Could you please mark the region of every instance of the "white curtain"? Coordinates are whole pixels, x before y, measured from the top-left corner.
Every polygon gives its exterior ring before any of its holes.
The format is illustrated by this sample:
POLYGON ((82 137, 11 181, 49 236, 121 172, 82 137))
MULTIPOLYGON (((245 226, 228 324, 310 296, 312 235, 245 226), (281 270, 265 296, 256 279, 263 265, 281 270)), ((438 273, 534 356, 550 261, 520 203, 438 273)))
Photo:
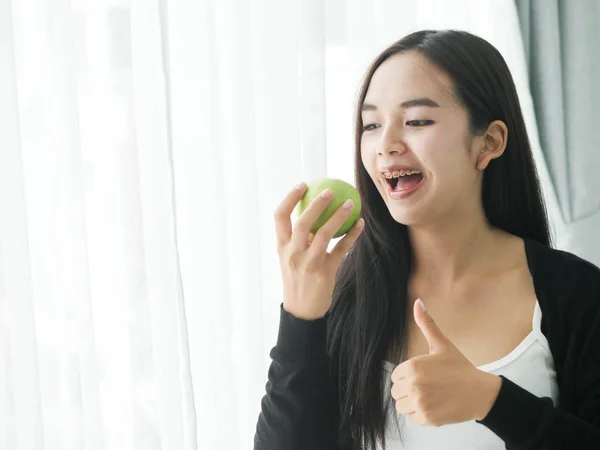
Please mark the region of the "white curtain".
POLYGON ((0 448, 8 450, 119 449, 195 449, 197 440, 186 323, 176 237, 172 161, 161 31, 162 12, 159 3, 145 0, 126 2, 72 2, 68 0, 0 0, 0 448))
POLYGON ((250 449, 278 325, 281 284, 272 223, 273 211, 295 182, 328 175, 353 182, 353 108, 362 74, 380 49, 409 32, 423 28, 462 28, 483 36, 499 48, 513 71, 558 236, 562 225, 538 142, 516 12, 512 0, 327 0, 0 0, 0 449, 145 449, 250 449))

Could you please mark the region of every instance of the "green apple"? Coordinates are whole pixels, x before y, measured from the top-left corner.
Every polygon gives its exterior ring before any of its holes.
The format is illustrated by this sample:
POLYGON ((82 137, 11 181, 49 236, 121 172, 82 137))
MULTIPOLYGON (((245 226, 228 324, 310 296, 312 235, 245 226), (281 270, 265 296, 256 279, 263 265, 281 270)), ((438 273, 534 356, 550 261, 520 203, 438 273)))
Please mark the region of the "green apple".
POLYGON ((342 180, 329 178, 323 178, 306 183, 307 188, 303 197, 298 204, 297 209, 297 215, 298 217, 319 194, 327 188, 331 189, 334 195, 327 208, 316 221, 311 229, 312 234, 316 234, 319 229, 331 218, 336 211, 346 200, 351 199, 354 205, 350 215, 346 221, 335 234, 334 239, 342 236, 348 232, 356 222, 360 216, 361 208, 361 201, 359 193, 354 186, 342 180))

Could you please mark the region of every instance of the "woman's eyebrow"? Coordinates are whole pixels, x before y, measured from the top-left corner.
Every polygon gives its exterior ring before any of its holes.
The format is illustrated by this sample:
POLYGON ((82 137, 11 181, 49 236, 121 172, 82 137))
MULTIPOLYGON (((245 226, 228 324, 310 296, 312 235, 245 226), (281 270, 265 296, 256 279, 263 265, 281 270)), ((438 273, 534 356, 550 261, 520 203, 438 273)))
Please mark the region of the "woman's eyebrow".
MULTIPOLYGON (((413 107, 421 106, 430 107, 440 107, 439 104, 428 98, 417 98, 419 99, 414 99, 406 101, 400 104, 400 108, 407 109, 413 107)), ((377 106, 367 103, 363 103, 361 107, 361 111, 372 111, 377 110, 377 106)))

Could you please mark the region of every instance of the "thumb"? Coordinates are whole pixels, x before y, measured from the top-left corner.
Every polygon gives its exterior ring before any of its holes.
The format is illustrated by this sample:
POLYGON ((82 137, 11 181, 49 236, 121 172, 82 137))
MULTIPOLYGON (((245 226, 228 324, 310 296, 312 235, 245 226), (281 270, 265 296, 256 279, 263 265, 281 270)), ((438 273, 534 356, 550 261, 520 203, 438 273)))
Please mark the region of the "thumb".
POLYGON ((449 344, 451 344, 447 337, 441 331, 433 319, 426 310, 424 303, 420 299, 416 299, 414 306, 414 316, 416 324, 419 326, 429 345, 429 353, 437 353, 447 348, 449 344))

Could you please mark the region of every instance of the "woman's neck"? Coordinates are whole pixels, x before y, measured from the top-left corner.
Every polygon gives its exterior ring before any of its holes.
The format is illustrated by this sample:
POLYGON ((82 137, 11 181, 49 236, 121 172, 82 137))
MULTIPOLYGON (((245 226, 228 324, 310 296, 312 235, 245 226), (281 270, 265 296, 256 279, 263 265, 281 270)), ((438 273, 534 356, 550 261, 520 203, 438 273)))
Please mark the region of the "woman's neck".
POLYGON ((499 251, 507 241, 508 233, 495 229, 488 224, 483 215, 476 220, 467 220, 463 217, 456 217, 454 221, 444 220, 443 225, 426 227, 409 227, 409 234, 410 240, 413 251, 413 276, 425 280, 435 281, 439 287, 450 287, 460 282, 468 275, 470 276, 477 272, 493 270, 499 251))

